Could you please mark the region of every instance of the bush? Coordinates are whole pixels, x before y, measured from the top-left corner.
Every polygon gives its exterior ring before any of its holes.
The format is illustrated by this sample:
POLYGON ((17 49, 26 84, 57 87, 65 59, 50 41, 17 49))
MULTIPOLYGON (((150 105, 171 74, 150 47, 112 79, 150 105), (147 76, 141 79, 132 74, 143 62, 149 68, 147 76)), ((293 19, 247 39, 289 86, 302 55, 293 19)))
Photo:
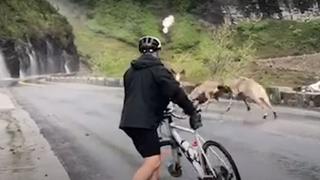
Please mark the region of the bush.
POLYGON ((249 41, 244 44, 240 46, 235 46, 233 39, 234 34, 232 30, 226 27, 221 27, 223 28, 218 29, 211 34, 211 39, 204 41, 200 44, 200 48, 198 53, 203 60, 203 64, 209 69, 212 79, 226 79, 243 74, 246 69, 246 67, 250 62, 253 58, 254 50, 252 47, 252 43, 249 41))

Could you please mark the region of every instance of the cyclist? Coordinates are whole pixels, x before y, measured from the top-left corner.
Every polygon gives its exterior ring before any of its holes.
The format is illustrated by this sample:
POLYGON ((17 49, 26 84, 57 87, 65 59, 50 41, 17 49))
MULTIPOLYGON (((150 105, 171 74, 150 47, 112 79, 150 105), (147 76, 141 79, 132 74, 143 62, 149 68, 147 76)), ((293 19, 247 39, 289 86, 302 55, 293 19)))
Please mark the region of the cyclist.
POLYGON ((179 105, 190 118, 190 124, 191 128, 196 129, 202 126, 201 119, 201 115, 196 110, 192 103, 184 92, 179 86, 179 84, 169 70, 165 68, 160 60, 159 55, 161 48, 161 43, 158 38, 150 36, 144 36, 139 41, 139 50, 141 55, 138 59, 131 62, 131 66, 125 73, 123 77, 124 81, 124 92, 125 94, 121 120, 120 123, 120 128, 131 138, 136 149, 144 159, 144 162, 134 175, 133 180, 157 180, 160 178, 159 171, 161 162, 160 153, 160 144, 157 129, 159 124, 163 118, 163 113, 170 101, 171 101, 179 105))

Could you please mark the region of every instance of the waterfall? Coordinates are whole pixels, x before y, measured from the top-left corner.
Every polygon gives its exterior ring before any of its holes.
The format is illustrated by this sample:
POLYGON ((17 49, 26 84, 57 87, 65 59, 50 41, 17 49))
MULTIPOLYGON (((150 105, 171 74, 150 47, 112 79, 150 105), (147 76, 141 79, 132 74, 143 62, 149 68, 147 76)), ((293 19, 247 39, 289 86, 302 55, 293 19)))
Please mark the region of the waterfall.
POLYGON ((53 58, 54 54, 53 48, 52 44, 48 41, 46 41, 47 51, 47 66, 45 74, 46 73, 55 73, 56 71, 56 66, 53 58))
POLYGON ((68 66, 67 61, 64 66, 65 70, 66 73, 69 74, 71 73, 71 71, 69 67, 68 66))
POLYGON ((10 73, 8 71, 4 57, 0 49, 0 79, 10 78, 10 73))
POLYGON ((19 75, 20 78, 25 78, 26 77, 26 73, 23 71, 21 67, 20 66, 19 75))
POLYGON ((28 54, 30 62, 30 75, 37 75, 39 74, 37 61, 35 52, 34 51, 31 47, 28 52, 28 54))

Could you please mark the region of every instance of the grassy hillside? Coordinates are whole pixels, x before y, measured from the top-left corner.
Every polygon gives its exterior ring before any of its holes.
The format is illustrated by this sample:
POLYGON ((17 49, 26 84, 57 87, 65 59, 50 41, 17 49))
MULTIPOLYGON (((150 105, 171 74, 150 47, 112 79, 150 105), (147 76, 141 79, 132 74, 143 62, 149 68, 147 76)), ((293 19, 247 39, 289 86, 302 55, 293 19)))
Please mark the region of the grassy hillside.
POLYGON ((86 28, 75 28, 76 42, 80 51, 85 55, 90 56, 90 61, 97 70, 106 75, 117 76, 121 76, 124 71, 129 65, 130 61, 138 56, 137 47, 137 42, 140 37, 144 35, 153 35, 159 37, 162 41, 164 45, 162 56, 166 63, 178 70, 187 69, 187 78, 192 81, 199 81, 208 78, 219 78, 226 75, 231 76, 239 74, 241 67, 245 66, 251 59, 252 49, 249 42, 241 46, 235 47, 232 41, 233 32, 225 28, 216 32, 212 32, 203 27, 194 16, 185 12, 171 10, 175 16, 175 23, 168 35, 164 35, 161 31, 161 20, 168 15, 170 11, 163 9, 158 10, 159 4, 149 4, 149 8, 142 6, 137 2, 126 0, 118 1, 106 0, 104 1, 97 1, 88 5, 88 19, 86 28))
POLYGON ((94 74, 101 75, 105 75, 119 77, 128 66, 133 58, 139 56, 135 48, 127 44, 112 38, 105 37, 105 35, 97 34, 87 29, 78 30, 80 29, 74 31, 76 37, 75 42, 78 46, 78 49, 84 57, 85 56, 89 57, 89 62, 94 70, 94 74))
POLYGON ((47 1, 43 0, 30 0, 26 1, 16 0, 0 0, 0 38, 11 38, 15 39, 17 38, 36 37, 40 38, 48 34, 55 36, 60 38, 61 42, 65 42, 69 33, 72 31, 72 27, 68 24, 66 19, 57 12, 47 1))
MULTIPOLYGON (((209 78, 218 79, 246 74, 258 73, 257 68, 253 68, 250 62, 254 59, 259 58, 294 55, 317 52, 320 50, 320 25, 319 21, 304 22, 282 21, 268 20, 257 22, 242 23, 232 28, 221 28, 215 31, 211 31, 202 26, 199 22, 197 18, 184 8, 183 3, 174 3, 169 7, 166 1, 156 1, 150 0, 146 1, 141 5, 141 1, 125 0, 97 0, 91 1, 83 0, 76 2, 87 8, 87 17, 86 26, 79 28, 75 28, 76 42, 80 51, 85 55, 89 56, 91 63, 99 73, 110 76, 121 76, 125 69, 129 66, 129 62, 139 55, 136 48, 137 40, 144 35, 153 35, 158 37, 164 42, 164 48, 162 55, 166 62, 177 70, 186 69, 188 80, 194 81, 198 81, 209 78), (169 14, 174 14, 176 19, 174 24, 168 36, 165 36, 161 31, 161 20, 169 14)), ((269 82, 269 78, 273 81, 277 81, 279 75, 276 74, 272 77, 259 78, 260 81, 269 82)))
POLYGON ((308 54, 312 53, 319 52, 320 48, 320 20, 315 20, 308 22, 300 22, 281 20, 283 21, 271 20, 265 20, 260 22, 254 22, 243 23, 236 27, 236 40, 238 44, 240 44, 246 41, 250 40, 254 43, 254 47, 257 49, 256 56, 261 58, 272 57, 295 55, 308 54))

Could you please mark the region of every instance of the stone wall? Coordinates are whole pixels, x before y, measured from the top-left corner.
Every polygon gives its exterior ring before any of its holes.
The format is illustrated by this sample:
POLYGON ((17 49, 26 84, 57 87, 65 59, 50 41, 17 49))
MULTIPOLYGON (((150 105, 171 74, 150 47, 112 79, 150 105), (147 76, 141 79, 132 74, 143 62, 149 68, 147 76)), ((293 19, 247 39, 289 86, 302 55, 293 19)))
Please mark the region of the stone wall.
MULTIPOLYGON (((298 92, 294 91, 291 87, 267 87, 266 90, 269 96, 271 103, 275 105, 280 105, 296 107, 307 108, 316 108, 320 107, 320 93, 306 93, 298 92)), ((70 76, 61 75, 59 76, 49 76, 45 77, 46 81, 56 82, 71 83, 80 83, 96 85, 114 87, 122 87, 123 83, 121 79, 114 78, 98 77, 82 76, 80 77, 73 74, 70 76)))
POLYGON ((320 107, 320 93, 300 92, 295 91, 291 88, 287 87, 268 87, 266 89, 272 104, 285 105, 290 106, 307 108, 320 107))

